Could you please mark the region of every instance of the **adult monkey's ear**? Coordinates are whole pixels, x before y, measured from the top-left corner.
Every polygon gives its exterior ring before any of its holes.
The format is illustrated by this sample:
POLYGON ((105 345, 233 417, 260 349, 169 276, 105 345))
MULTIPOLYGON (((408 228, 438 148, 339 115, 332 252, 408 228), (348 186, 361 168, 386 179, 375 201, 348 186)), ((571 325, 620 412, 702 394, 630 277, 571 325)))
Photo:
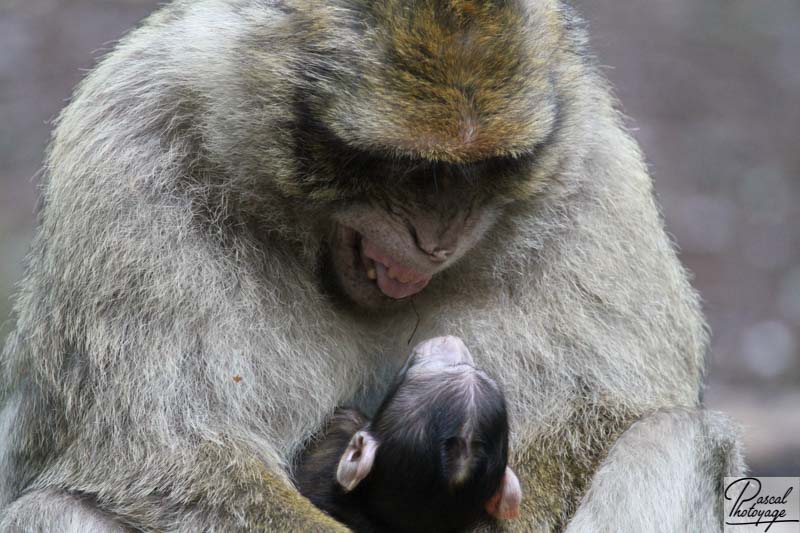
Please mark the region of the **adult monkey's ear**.
POLYGON ((485 508, 488 514, 493 517, 502 520, 512 519, 518 517, 522 495, 520 483, 516 475, 510 467, 506 468, 502 481, 496 492, 486 504, 485 508))
POLYGON ((337 481, 347 492, 351 491, 368 475, 372 468, 374 463, 375 455, 379 445, 377 440, 368 430, 359 430, 351 439, 339 462, 336 474, 337 481))

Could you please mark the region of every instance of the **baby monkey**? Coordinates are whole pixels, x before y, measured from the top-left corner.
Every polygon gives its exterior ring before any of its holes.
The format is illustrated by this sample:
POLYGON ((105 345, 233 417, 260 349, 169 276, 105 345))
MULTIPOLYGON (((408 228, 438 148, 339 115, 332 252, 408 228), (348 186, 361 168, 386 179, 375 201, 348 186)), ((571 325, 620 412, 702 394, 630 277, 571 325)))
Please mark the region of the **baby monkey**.
POLYGON ((521 497, 520 484, 514 472, 507 466, 509 429, 504 395, 496 383, 476 367, 465 345, 457 337, 438 337, 418 345, 396 377, 392 387, 371 421, 356 409, 339 409, 323 432, 302 457, 295 474, 298 490, 318 507, 357 532, 389 531, 450 532, 467 530, 490 518, 510 519, 518 514, 521 497))

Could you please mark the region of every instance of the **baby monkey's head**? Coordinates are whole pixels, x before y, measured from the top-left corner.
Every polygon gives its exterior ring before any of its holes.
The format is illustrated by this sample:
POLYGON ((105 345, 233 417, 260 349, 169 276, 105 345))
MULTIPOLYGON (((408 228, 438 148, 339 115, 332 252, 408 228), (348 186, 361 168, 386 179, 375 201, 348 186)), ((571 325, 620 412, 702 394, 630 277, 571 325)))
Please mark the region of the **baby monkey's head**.
POLYGON ((461 340, 455 337, 439 337, 418 345, 398 375, 389 393, 370 423, 352 437, 337 467, 337 481, 347 491, 361 490, 374 520, 396 527, 405 523, 415 531, 454 531, 464 529, 487 517, 512 518, 518 513, 521 491, 517 477, 507 465, 509 428, 504 395, 495 381, 476 367, 469 352, 461 340))

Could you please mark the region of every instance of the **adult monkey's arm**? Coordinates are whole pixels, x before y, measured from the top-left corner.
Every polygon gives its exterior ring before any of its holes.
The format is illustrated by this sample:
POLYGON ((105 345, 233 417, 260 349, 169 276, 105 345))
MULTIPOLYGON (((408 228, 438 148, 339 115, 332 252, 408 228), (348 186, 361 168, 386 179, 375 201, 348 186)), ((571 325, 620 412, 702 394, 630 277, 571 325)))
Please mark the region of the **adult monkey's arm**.
MULTIPOLYGON (((552 492, 552 479, 543 479, 542 474, 553 471, 540 459, 541 450, 535 447, 516 453, 514 458, 525 496, 521 517, 489 529, 496 531, 518 532, 563 530, 567 533, 649 533, 720 532, 723 527, 723 477, 742 475, 745 469, 735 427, 729 420, 720 414, 700 409, 662 409, 643 417, 621 434, 586 485, 582 500, 567 512, 573 515, 567 524, 551 518, 558 515, 565 500, 552 492)), ((566 468, 560 472, 564 483, 573 482, 575 471, 566 468)))
POLYGON ((176 457, 167 450, 154 450, 155 455, 144 459, 139 465, 131 464, 128 459, 117 456, 106 465, 96 461, 93 472, 83 472, 79 479, 70 479, 61 490, 57 484, 50 483, 48 488, 29 490, 4 511, 4 517, 0 519, 0 532, 58 531, 66 533, 144 531, 170 531, 190 533, 200 531, 307 531, 330 533, 345 533, 348 529, 320 511, 298 493, 283 476, 272 473, 253 454, 227 446, 205 444, 194 453, 176 457))
POLYGON ((711 411, 674 409, 656 412, 639 420, 618 439, 596 473, 575 515, 566 529, 566 533, 632 533, 639 532, 668 533, 689 531, 714 532, 723 530, 723 477, 743 475, 745 469, 734 427, 728 419, 711 411))
MULTIPOLYGON (((149 206, 148 217, 141 217, 137 198, 116 202, 113 217, 90 204, 91 195, 49 199, 70 213, 78 200, 96 216, 80 220, 82 230, 65 233, 36 254, 32 271, 41 273, 76 249, 92 250, 69 265, 79 271, 60 284, 49 284, 49 276, 31 275, 20 298, 26 313, 6 346, 4 370, 10 380, 0 419, 3 441, 1 498, 16 499, 0 511, 0 531, 89 531, 130 527, 146 531, 203 531, 272 530, 335 531, 340 527, 298 494, 285 473, 292 452, 345 392, 334 376, 339 368, 358 373, 358 362, 349 360, 357 348, 343 339, 339 348, 325 345, 332 332, 341 327, 335 316, 320 315, 315 335, 296 336, 304 321, 281 303, 290 296, 294 305, 313 308, 315 297, 303 291, 303 281, 295 274, 277 291, 260 295, 263 306, 251 306, 242 295, 254 291, 254 269, 293 270, 279 258, 247 257, 248 246, 237 248, 242 264, 235 268, 230 258, 211 253, 190 225, 190 210, 179 201, 149 206), (134 254, 121 254, 117 237, 122 232, 134 254), (123 306, 113 295, 130 294, 123 306), (175 276, 182 280, 183 286, 170 285, 175 276)), ((46 213, 43 232, 68 222, 46 213)))

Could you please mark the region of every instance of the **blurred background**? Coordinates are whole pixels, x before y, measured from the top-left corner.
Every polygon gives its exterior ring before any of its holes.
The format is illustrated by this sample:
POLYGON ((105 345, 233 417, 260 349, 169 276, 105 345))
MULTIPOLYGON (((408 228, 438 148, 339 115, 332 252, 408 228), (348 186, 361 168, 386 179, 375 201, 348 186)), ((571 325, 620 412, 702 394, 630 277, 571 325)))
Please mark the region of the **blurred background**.
MULTIPOLYGON (((632 129, 646 152, 668 227, 703 299, 714 336, 706 401, 712 408, 727 412, 744 426, 748 461, 755 475, 800 476, 800 58, 800 3, 796 0, 668 0, 575 0, 589 21, 594 50, 616 90, 632 129)), ((9 297, 22 272, 22 262, 33 233, 37 175, 49 135, 50 123, 95 58, 159 3, 153 0, 0 0, 0 339, 9 331, 9 297)))

